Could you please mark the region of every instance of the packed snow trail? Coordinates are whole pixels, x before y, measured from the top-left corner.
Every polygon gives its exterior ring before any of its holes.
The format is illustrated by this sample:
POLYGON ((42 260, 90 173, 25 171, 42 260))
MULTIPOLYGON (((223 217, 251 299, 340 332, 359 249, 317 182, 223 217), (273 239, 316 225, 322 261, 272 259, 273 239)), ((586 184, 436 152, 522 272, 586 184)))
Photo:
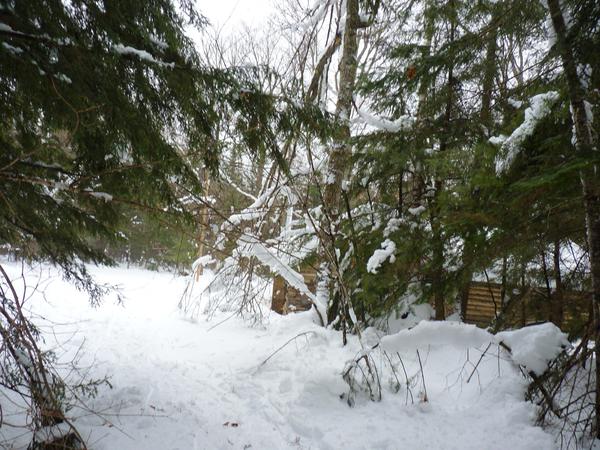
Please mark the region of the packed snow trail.
MULTIPOLYGON (((135 269, 91 268, 98 281, 120 286, 125 300, 121 306, 109 297, 98 309, 89 307, 85 296, 57 277, 56 271, 46 268, 41 276, 45 298, 33 298, 28 302, 36 313, 57 323, 52 334, 46 328, 46 345, 62 351, 64 360, 72 358, 83 344, 81 366, 92 365, 90 376, 99 378, 109 374, 112 390, 105 385, 88 406, 100 416, 78 409, 69 413, 94 450, 285 449, 398 449, 523 450, 556 448, 551 436, 533 424, 534 408, 523 400, 524 383, 517 371, 495 354, 486 356, 470 383, 464 382, 482 352, 470 348, 470 363, 465 366, 466 350, 432 346, 424 356, 425 378, 429 402, 419 402, 419 384, 413 390, 415 404, 407 403, 404 387, 396 395, 384 389, 383 402, 358 401, 352 409, 339 396, 348 390, 340 375, 346 361, 354 358, 361 347, 355 339, 343 348, 339 334, 313 324, 309 313, 281 317, 273 314, 264 328, 251 328, 234 317, 213 328, 220 317, 211 322, 191 322, 182 317, 176 306, 187 281, 181 277, 135 269), (290 338, 307 331, 312 332, 294 340, 260 367, 261 363, 290 338)), ((0 427, 0 448, 5 440, 22 432, 0 427)), ((412 374, 417 361, 411 353, 402 356, 412 374)), ((21 266, 3 263, 16 276, 21 266)), ((40 276, 37 270, 29 279, 40 276)))

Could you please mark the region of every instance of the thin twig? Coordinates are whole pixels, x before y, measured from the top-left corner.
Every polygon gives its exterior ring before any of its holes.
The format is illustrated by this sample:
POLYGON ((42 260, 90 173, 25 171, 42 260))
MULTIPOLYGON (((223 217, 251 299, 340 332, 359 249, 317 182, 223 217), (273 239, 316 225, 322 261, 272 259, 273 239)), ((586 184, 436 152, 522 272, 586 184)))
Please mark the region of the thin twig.
POLYGON ((311 334, 315 334, 315 331, 308 331, 301 333, 291 338, 278 348, 272 353, 263 361, 259 365, 256 370, 257 371, 269 361, 275 355, 289 344, 299 337, 311 334))

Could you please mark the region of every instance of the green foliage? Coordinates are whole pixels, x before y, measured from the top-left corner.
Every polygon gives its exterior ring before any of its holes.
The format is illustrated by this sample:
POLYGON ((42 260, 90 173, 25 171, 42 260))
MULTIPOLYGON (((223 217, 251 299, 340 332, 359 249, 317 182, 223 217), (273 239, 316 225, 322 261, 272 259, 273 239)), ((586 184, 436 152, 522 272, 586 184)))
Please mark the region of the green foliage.
MULTIPOLYGON (((348 280, 361 280, 352 300, 356 310, 377 317, 398 308, 407 297, 430 302, 438 294, 448 306, 456 301, 476 273, 490 273, 495 282, 505 277, 507 291, 524 281, 542 286, 552 274, 552 267, 543 273, 539 263, 556 243, 585 245, 584 219, 579 170, 598 161, 595 155, 583 158, 575 152, 571 142, 572 124, 564 79, 553 72, 557 55, 545 51, 546 28, 544 24, 547 12, 541 5, 517 0, 508 2, 420 2, 415 11, 401 9, 405 4, 398 1, 399 20, 389 23, 394 28, 393 37, 380 50, 386 54, 385 69, 379 65, 370 73, 363 73, 356 87, 370 109, 385 117, 413 116, 414 125, 397 132, 374 130, 355 138, 355 174, 351 204, 370 211, 371 224, 355 231, 360 247, 353 250, 354 263, 348 270, 348 280), (489 136, 511 133, 522 124, 529 97, 551 90, 561 92, 561 98, 548 117, 538 123, 530 136, 520 146, 517 157, 506 173, 496 173, 496 160, 500 154, 499 146, 488 143, 489 136), (385 262, 375 275, 366 271, 366 263, 386 237, 396 244, 395 260, 385 262), (526 74, 516 72, 514 46, 520 46, 533 63, 526 74), (395 231, 383 233, 390 223, 395 223, 395 231), (525 100, 519 108, 516 99, 525 100)), ((586 35, 573 31, 572 39, 582 42, 579 48, 588 49, 598 36, 597 30, 586 35)), ((579 61, 597 64, 597 52, 582 51, 579 61)), ((574 10, 597 11, 592 1, 573 5, 574 10)), ((590 22, 577 16, 572 25, 590 31, 590 22)), ((570 273, 565 278, 577 280, 579 275, 570 273)))
POLYGON ((217 155, 207 145, 217 118, 208 101, 226 81, 222 74, 198 69, 192 44, 182 31, 187 22, 199 23, 199 16, 183 16, 170 1, 99 3, 82 1, 66 2, 33 2, 5 3, 1 11, 3 45, 0 49, 0 94, 4 112, 0 121, 0 139, 3 149, 0 159, 0 239, 34 257, 46 257, 64 268, 68 276, 85 283, 86 277, 83 267, 75 257, 96 262, 110 262, 104 252, 90 245, 90 238, 116 240, 119 223, 126 218, 125 211, 137 204, 174 213, 182 210, 175 187, 179 186, 191 193, 201 193, 195 171, 187 164, 184 152, 198 154, 208 166, 215 166, 217 155))
POLYGON ((112 246, 120 240, 119 229, 128 228, 133 208, 141 214, 162 215, 160 223, 186 221, 188 231, 193 218, 186 202, 203 194, 198 174, 203 166, 216 175, 222 149, 218 130, 225 125, 254 156, 268 154, 285 164, 277 138, 307 130, 321 135, 325 116, 319 110, 259 92, 252 83, 252 69, 217 70, 201 66, 192 42, 183 31, 185 26, 203 26, 203 18, 194 11, 194 3, 186 0, 176 4, 169 0, 107 2, 80 1, 66 1, 1 2, 0 95, 3 114, 0 120, 0 240, 28 257, 45 258, 64 267, 66 275, 89 289, 92 285, 80 260, 109 264, 108 252, 92 244, 99 241, 112 246))

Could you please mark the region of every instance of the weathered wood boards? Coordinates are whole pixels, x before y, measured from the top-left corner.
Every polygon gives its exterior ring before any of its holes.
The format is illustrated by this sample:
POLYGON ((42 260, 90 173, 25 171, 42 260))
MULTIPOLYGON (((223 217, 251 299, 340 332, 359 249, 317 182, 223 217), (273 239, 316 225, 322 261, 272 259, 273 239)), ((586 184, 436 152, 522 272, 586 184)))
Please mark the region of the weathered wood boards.
MULTIPOLYGON (((312 302, 303 294, 294 288, 288 285, 282 276, 277 276, 274 278, 272 304, 271 309, 280 314, 286 314, 290 312, 305 311, 311 308, 312 302)), ((302 273, 306 284, 311 292, 316 293, 316 271, 302 273)))
POLYGON ((463 312, 463 317, 465 322, 479 325, 480 326, 487 326, 492 323, 497 316, 502 310, 502 304, 501 285, 493 283, 488 283, 472 282, 469 291, 466 311, 463 312))

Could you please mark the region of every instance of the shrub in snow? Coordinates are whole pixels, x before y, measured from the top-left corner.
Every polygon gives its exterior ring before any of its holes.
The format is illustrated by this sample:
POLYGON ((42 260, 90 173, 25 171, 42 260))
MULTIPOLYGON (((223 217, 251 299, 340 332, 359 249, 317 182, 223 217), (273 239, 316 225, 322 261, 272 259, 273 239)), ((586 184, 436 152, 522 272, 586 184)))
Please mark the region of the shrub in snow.
POLYGON ((570 347, 566 334, 552 323, 547 323, 525 327, 517 330, 501 332, 495 335, 474 325, 459 322, 423 320, 415 326, 386 336, 366 350, 359 353, 356 358, 348 362, 343 372, 343 377, 349 387, 349 391, 345 398, 351 406, 355 403, 357 394, 365 394, 372 400, 377 401, 382 399, 382 380, 389 379, 392 391, 396 392, 404 385, 408 391, 415 379, 422 378, 423 398, 427 398, 425 379, 419 351, 427 351, 433 347, 448 347, 459 350, 473 348, 481 349, 483 358, 492 345, 502 347, 514 364, 520 367, 535 380, 546 372, 550 364, 570 347), (406 372, 402 358, 417 354, 420 366, 419 373, 409 376, 406 372))

